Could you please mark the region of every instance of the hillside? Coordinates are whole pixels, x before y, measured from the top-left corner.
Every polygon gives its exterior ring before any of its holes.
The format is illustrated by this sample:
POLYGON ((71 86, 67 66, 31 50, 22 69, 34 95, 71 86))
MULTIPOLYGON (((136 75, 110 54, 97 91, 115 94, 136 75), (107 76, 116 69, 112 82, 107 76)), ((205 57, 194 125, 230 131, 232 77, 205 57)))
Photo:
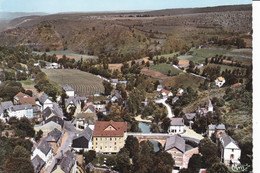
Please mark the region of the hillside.
POLYGON ((121 57, 127 60, 147 55, 149 52, 160 53, 170 53, 184 49, 188 49, 189 47, 199 45, 213 37, 224 38, 235 36, 241 34, 250 33, 252 26, 252 9, 251 5, 242 5, 240 6, 229 6, 186 9, 171 9, 147 12, 115 13, 85 13, 63 14, 56 14, 52 15, 24 17, 15 19, 10 22, 11 28, 0 33, 0 45, 26 45, 35 50, 41 51, 58 50, 68 49, 81 54, 97 55, 104 54, 109 57, 121 57))

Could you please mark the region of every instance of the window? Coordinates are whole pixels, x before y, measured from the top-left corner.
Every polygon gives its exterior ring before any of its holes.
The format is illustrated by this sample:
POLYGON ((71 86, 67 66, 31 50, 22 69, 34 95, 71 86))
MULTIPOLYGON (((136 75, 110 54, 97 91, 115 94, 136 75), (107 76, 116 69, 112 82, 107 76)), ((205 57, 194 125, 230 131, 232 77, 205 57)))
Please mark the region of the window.
POLYGON ((96 144, 97 145, 98 145, 97 141, 96 144))
POLYGON ((234 152, 234 149, 232 149, 232 152, 234 152))
POLYGON ((117 150, 117 147, 115 145, 114 150, 117 150))
POLYGON ((101 151, 102 150, 102 146, 100 146, 101 151))
POLYGON ((113 144, 116 145, 116 142, 113 144))
POLYGON ((110 138, 110 141, 112 141, 112 138, 110 138))

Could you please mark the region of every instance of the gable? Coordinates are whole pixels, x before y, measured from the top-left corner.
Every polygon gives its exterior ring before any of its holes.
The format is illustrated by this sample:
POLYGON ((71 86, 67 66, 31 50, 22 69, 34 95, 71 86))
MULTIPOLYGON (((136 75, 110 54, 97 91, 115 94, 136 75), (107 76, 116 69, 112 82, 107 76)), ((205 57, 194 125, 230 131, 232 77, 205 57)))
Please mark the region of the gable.
POLYGON ((117 129, 115 128, 111 125, 107 126, 109 127, 106 127, 104 131, 115 131, 117 129))
POLYGON ((84 113, 95 113, 93 112, 88 108, 87 108, 84 113))
POLYGON ((52 101, 49 99, 45 99, 47 100, 43 103, 46 104, 52 104, 52 101))
POLYGON ((227 149, 239 149, 237 146, 237 145, 232 142, 231 142, 224 148, 227 149))

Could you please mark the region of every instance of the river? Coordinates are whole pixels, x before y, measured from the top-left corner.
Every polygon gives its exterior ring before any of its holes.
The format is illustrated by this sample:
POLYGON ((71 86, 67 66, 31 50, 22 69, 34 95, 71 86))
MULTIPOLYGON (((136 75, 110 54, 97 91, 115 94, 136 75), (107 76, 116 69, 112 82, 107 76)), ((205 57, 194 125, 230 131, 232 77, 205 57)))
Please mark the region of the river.
MULTIPOLYGON (((139 121, 138 126, 141 130, 142 133, 152 133, 150 129, 150 125, 146 123, 140 122, 139 121)), ((157 145, 161 143, 158 142, 153 140, 148 140, 153 144, 154 148, 154 151, 157 152, 159 151, 159 146, 157 145)))

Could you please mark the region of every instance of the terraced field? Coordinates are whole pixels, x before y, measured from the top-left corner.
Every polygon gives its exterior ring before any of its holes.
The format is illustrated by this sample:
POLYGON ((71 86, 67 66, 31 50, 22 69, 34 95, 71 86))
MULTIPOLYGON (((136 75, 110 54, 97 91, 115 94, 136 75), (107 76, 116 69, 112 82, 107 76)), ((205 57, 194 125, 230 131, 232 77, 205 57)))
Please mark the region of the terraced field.
POLYGON ((102 82, 103 80, 89 73, 77 70, 71 69, 52 69, 48 70, 44 69, 42 71, 53 81, 63 86, 67 84, 74 88, 76 92, 79 96, 90 96, 94 94, 100 94, 104 92, 104 88, 102 82))

